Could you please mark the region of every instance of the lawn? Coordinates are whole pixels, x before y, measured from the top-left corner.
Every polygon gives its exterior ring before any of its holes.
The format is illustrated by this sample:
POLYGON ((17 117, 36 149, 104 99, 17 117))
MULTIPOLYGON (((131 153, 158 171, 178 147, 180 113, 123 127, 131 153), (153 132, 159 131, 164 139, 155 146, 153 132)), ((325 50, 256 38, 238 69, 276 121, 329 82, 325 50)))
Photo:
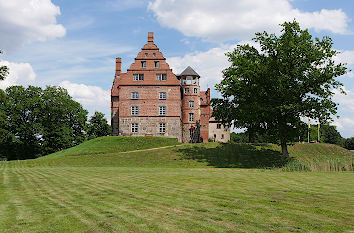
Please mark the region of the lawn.
MULTIPOLYGON (((0 232, 270 232, 354 232, 354 176, 353 172, 283 172, 284 161, 279 159, 277 146, 272 145, 228 144, 209 143, 196 145, 179 145, 161 150, 124 153, 106 151, 105 147, 96 143, 94 154, 66 152, 60 155, 50 156, 35 160, 0 162, 0 232)), ((299 144, 289 148, 290 153, 301 162, 310 164, 314 161, 327 161, 335 159, 352 161, 352 153, 342 149, 326 145, 303 145, 299 144)))

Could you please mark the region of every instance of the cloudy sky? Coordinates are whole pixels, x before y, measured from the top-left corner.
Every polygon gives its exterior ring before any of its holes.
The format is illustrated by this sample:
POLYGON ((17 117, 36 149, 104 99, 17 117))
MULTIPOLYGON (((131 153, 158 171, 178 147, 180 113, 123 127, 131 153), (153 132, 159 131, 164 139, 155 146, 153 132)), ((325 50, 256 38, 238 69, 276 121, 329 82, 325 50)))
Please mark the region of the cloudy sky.
MULTIPOLYGON (((48 85, 59 85, 67 89, 73 97, 92 113, 96 110, 103 112, 109 119, 110 109, 110 91, 115 69, 115 57, 122 57, 123 72, 131 64, 137 53, 147 40, 147 32, 155 32, 155 42, 163 53, 175 73, 181 72, 187 65, 191 65, 201 76, 201 89, 212 88, 222 79, 221 71, 229 65, 224 53, 231 50, 238 44, 251 41, 255 32, 264 31, 279 33, 279 24, 287 20, 297 19, 302 27, 310 29, 311 34, 318 37, 328 35, 334 39, 334 48, 343 52, 336 59, 340 62, 346 62, 349 68, 354 69, 354 2, 346 0, 176 0, 74 0, 0 0, 0 48, 5 53, 0 57, 2 65, 7 65, 10 69, 10 76, 4 81, 0 81, 0 88, 5 88, 11 85, 35 85, 44 87, 48 85)), ((342 95, 335 89, 335 99, 339 104, 338 118, 334 123, 344 137, 354 136, 354 73, 350 72, 339 79, 344 84, 347 95, 342 95)), ((213 89, 212 96, 217 97, 217 93, 213 89)))

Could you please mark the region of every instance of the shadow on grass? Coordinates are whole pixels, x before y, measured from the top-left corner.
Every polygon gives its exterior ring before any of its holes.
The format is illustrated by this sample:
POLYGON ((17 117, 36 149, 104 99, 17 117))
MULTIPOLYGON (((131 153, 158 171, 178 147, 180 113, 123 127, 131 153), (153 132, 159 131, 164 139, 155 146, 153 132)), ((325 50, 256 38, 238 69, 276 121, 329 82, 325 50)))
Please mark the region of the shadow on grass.
POLYGON ((283 158, 282 154, 278 151, 270 149, 265 148, 259 144, 240 144, 224 143, 214 148, 208 148, 204 146, 197 146, 176 150, 182 154, 182 159, 187 159, 196 160, 199 162, 207 162, 208 166, 212 166, 220 168, 274 168, 281 167, 289 161, 283 158))

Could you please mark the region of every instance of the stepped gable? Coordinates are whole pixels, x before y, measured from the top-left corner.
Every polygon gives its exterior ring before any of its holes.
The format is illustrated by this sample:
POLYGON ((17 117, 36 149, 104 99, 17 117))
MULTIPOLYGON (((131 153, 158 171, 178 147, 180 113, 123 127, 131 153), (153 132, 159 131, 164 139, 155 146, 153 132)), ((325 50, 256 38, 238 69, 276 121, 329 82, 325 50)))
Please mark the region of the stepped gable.
POLYGON ((149 32, 148 35, 148 40, 136 57, 134 62, 130 66, 126 73, 121 73, 117 79, 118 85, 137 85, 141 86, 146 85, 171 86, 180 85, 180 83, 176 76, 173 72, 162 53, 154 42, 153 32, 149 32), (144 74, 144 81, 133 81, 133 74, 144 74), (166 81, 158 81, 156 75, 157 74, 166 74, 166 81), (145 65, 142 64, 145 63, 145 65))

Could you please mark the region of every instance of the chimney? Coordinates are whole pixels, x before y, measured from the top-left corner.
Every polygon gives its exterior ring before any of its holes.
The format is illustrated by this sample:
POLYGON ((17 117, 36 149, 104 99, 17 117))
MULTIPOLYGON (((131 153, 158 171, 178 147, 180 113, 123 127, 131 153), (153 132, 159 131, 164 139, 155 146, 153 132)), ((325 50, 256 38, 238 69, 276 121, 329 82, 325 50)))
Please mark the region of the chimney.
POLYGON ((116 71, 115 75, 117 76, 120 75, 121 71, 121 59, 122 58, 118 57, 116 59, 116 71))
POLYGON ((148 42, 152 42, 152 44, 154 40, 153 36, 153 32, 148 32, 148 42))

